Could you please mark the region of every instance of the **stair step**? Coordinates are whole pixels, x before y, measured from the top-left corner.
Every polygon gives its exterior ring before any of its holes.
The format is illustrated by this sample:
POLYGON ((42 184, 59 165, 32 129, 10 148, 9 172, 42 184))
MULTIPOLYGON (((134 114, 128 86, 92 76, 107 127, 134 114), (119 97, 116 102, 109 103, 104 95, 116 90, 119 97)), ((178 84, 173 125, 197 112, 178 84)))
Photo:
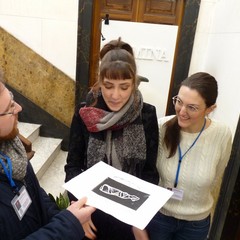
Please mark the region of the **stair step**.
POLYGON ((18 122, 18 127, 20 134, 21 134, 26 138, 33 143, 37 138, 39 136, 40 128, 41 125, 39 124, 35 124, 22 122, 18 122))
POLYGON ((61 150, 61 145, 62 139, 55 138, 43 137, 39 136, 41 124, 35 124, 22 122, 18 122, 18 126, 20 134, 32 142, 32 149, 35 153, 31 160, 30 160, 36 175, 42 188, 48 193, 50 193, 56 198, 60 193, 65 194, 65 190, 62 186, 64 182, 65 177, 64 166, 66 162, 67 152, 61 150))
POLYGON ((35 153, 32 159, 31 158, 31 163, 38 179, 40 180, 44 173, 49 167, 59 152, 60 150, 62 139, 51 138, 45 137, 41 137, 39 136, 32 144, 32 148, 35 153))
POLYGON ((40 180, 40 184, 43 189, 48 193, 50 193, 56 198, 60 193, 64 194, 65 190, 62 186, 64 184, 65 176, 64 165, 66 164, 67 152, 60 150, 59 154, 57 156, 44 174, 40 180))

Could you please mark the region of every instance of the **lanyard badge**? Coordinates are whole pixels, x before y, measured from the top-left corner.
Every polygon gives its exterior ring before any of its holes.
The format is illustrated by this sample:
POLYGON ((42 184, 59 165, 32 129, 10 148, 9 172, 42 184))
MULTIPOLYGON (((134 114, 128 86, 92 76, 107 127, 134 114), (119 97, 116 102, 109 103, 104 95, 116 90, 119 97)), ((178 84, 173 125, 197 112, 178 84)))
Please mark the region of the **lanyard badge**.
POLYGON ((0 164, 1 164, 5 174, 7 177, 10 185, 13 191, 16 195, 12 200, 11 203, 20 221, 24 215, 29 207, 32 201, 24 185, 20 190, 19 190, 14 181, 12 177, 12 166, 11 159, 6 155, 1 152, 0 151, 0 155, 4 157, 5 158, 7 162, 7 167, 5 164, 1 158, 0 159, 0 164))
POLYGON ((173 193, 174 194, 170 197, 173 199, 181 201, 183 198, 184 191, 182 189, 172 188, 168 188, 169 191, 170 189, 173 193))
POLYGON ((180 143, 178 146, 179 158, 177 170, 174 184, 174 188, 170 188, 171 191, 173 191, 172 199, 180 200, 180 202, 183 198, 184 191, 180 189, 177 189, 179 175, 180 171, 181 163, 183 158, 195 144, 202 133, 205 127, 206 123, 206 119, 205 118, 204 124, 198 135, 192 144, 184 154, 182 156, 182 152, 181 150, 180 143))
POLYGON ((25 187, 26 186, 22 186, 22 187, 19 192, 13 199, 11 202, 12 205, 19 219, 20 221, 24 215, 32 202, 32 201, 25 187))

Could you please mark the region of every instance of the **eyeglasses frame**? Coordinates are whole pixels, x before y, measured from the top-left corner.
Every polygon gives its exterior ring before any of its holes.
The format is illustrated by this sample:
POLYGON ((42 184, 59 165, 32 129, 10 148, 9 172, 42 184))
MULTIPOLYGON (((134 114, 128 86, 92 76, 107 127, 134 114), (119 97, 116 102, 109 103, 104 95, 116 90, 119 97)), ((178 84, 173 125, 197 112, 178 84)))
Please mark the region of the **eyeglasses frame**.
POLYGON ((184 105, 186 110, 189 114, 189 112, 191 113, 195 113, 201 110, 200 108, 192 104, 185 105, 182 101, 178 96, 177 94, 176 96, 172 97, 174 107, 175 105, 175 108, 177 103, 181 109, 184 105))
POLYGON ((10 109, 12 108, 12 111, 8 111, 3 113, 0 113, 0 117, 3 116, 9 115, 13 115, 16 107, 13 94, 11 94, 13 93, 9 91, 11 98, 11 102, 9 110, 10 109))

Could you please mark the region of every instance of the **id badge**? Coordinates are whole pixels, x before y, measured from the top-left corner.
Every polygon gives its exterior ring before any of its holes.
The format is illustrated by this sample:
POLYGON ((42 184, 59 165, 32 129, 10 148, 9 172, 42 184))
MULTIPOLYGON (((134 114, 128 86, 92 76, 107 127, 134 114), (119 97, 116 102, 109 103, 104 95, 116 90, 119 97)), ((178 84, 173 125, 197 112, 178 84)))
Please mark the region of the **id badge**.
POLYGON ((171 189, 167 188, 173 192, 173 194, 171 198, 177 200, 181 201, 183 198, 184 191, 180 189, 174 188, 169 188, 171 189))
POLYGON ((11 203, 19 219, 20 220, 21 220, 29 207, 32 202, 32 201, 25 187, 26 186, 22 186, 19 192, 19 195, 17 195, 12 199, 11 203))

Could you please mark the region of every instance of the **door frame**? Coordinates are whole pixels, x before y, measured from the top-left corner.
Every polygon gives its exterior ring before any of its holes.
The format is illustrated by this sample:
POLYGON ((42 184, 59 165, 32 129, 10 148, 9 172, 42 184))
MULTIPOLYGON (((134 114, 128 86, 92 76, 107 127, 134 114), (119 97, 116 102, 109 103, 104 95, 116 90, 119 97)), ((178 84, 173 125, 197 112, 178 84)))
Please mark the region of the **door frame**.
MULTIPOLYGON (((93 21, 97 14, 100 19, 99 4, 99 0, 79 0, 78 34, 77 45, 77 55, 76 78, 76 83, 75 104, 85 100, 85 97, 90 87, 90 78, 92 78, 90 68, 95 67, 91 61, 91 56, 94 48, 99 48, 100 44, 100 36, 99 38, 99 42, 91 42, 92 34, 99 34, 98 28, 100 28, 99 24, 93 21)), ((172 74, 166 113, 168 115, 174 113, 171 100, 171 96, 175 95, 182 80, 186 78, 188 75, 192 52, 200 4, 200 0, 185 0, 185 4, 181 24, 179 27, 178 37, 174 63, 172 74)))

